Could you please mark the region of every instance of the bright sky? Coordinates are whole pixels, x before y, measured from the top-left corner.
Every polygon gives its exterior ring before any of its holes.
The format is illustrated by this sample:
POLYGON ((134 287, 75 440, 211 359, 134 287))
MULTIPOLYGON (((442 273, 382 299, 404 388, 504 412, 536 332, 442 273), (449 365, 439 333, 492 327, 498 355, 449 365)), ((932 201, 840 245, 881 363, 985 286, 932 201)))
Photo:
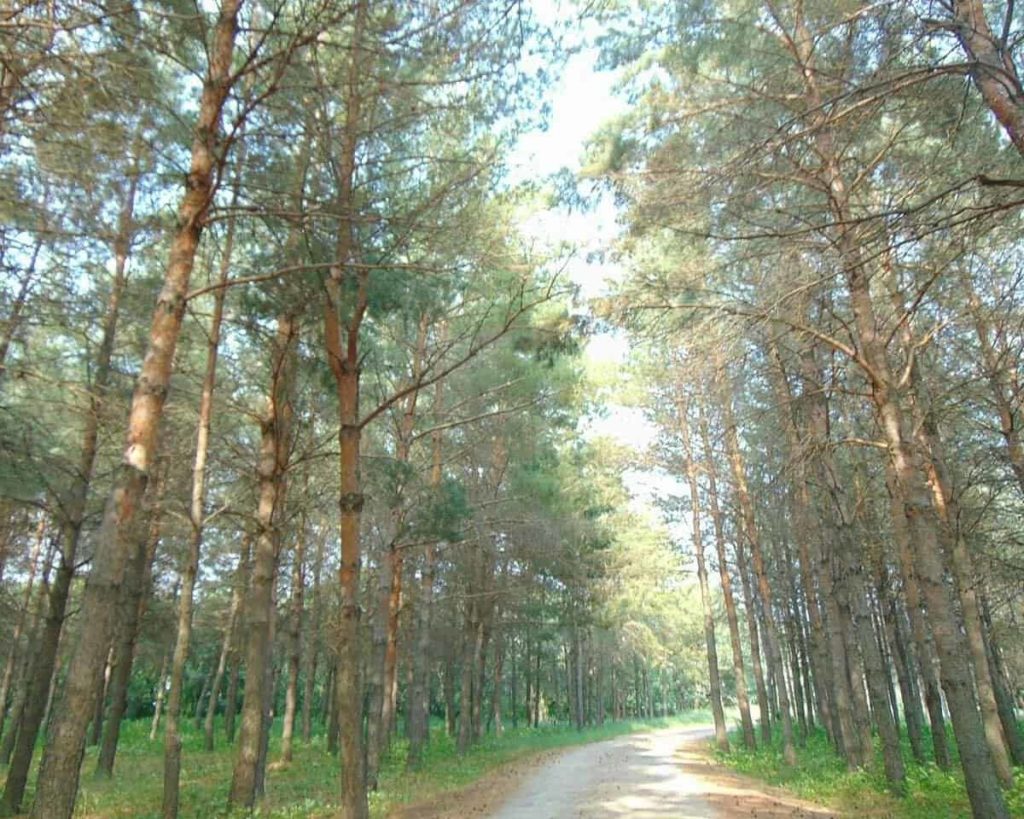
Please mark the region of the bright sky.
MULTIPOLYGON (((587 140, 603 123, 625 112, 626 103, 614 94, 615 73, 596 70, 597 52, 596 48, 584 48, 568 59, 560 76, 546 94, 551 113, 548 129, 525 133, 509 160, 512 180, 543 179, 566 168, 574 174, 579 171, 587 140)), ((611 197, 603 194, 586 212, 552 208, 525 214, 521 226, 526 234, 542 244, 568 243, 576 248, 566 272, 580 288, 582 298, 589 299, 605 293, 608 279, 617 279, 621 271, 615 264, 600 260, 600 251, 608 249, 619 231, 616 209, 611 197)), ((640 451, 651 442, 655 431, 638 408, 609 404, 606 416, 587 419, 587 435, 612 437, 640 451)), ((587 357, 596 362, 623 364, 628 356, 628 340, 622 333, 601 333, 592 338, 587 347, 587 357)), ((549 23, 574 18, 574 5, 556 0, 533 0, 532 7, 542 22, 549 23)), ((595 24, 590 19, 578 29, 581 42, 593 34, 595 24)))
MULTIPOLYGON (((617 76, 610 72, 596 71, 597 49, 584 48, 569 58, 558 80, 548 89, 546 101, 552 110, 548 128, 524 134, 509 160, 512 181, 541 180, 564 169, 578 174, 588 138, 604 123, 624 112, 627 104, 612 93, 617 76)), ((580 288, 582 298, 589 299, 605 294, 608 280, 618 278, 622 271, 613 263, 601 260, 600 251, 609 249, 620 230, 613 198, 604 194, 586 212, 571 212, 564 208, 551 208, 524 214, 521 226, 525 234, 542 245, 570 244, 576 249, 566 272, 580 288)), ((602 415, 584 419, 583 426, 586 437, 608 437, 633 449, 639 457, 653 441, 657 432, 638 407, 608 401, 602 415)), ((626 484, 638 507, 649 510, 655 497, 678 493, 678 483, 667 476, 638 466, 625 474, 626 484)), ((605 332, 592 337, 585 352, 594 367, 626 364, 630 345, 624 333, 605 332)), ((560 21, 573 14, 572 5, 554 0, 533 0, 532 5, 542 22, 560 21)), ((581 40, 593 34, 593 21, 578 30, 581 40)), ((684 532, 673 532, 677 540, 684 532)))

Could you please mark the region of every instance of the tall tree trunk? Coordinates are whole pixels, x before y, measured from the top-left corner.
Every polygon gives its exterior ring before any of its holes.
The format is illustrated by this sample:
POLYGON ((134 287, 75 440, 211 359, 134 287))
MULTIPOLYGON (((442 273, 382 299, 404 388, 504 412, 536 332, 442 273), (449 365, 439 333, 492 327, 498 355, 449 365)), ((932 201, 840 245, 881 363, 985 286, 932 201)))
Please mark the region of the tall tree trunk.
POLYGON ((97 692, 94 713, 91 722, 90 731, 87 746, 93 747, 99 744, 102 732, 105 703, 112 666, 114 645, 108 649, 107 659, 102 672, 97 679, 97 692))
POLYGON ((533 679, 531 671, 531 643, 529 630, 527 630, 524 641, 524 664, 525 690, 525 715, 527 728, 533 726, 533 701, 532 697, 533 685, 533 679))
MULTIPOLYGON (((512 636, 510 648, 510 713, 512 726, 513 730, 517 729, 519 721, 518 702, 518 681, 517 654, 516 650, 518 641, 512 636)), ((603 713, 601 721, 603 724, 603 713)))
POLYGON ((992 620, 987 600, 983 596, 981 601, 983 618, 987 634, 985 642, 988 663, 999 710, 1000 718, 1006 731, 1008 744, 1014 763, 1018 765, 1024 765, 1024 740, 1017 725, 1013 699, 1002 663, 998 647, 994 642, 992 631, 992 620))
MULTIPOLYGON (((216 708, 224 675, 227 671, 231 657, 245 589, 247 585, 248 569, 251 557, 252 543, 252 536, 247 532, 243 536, 242 544, 232 586, 232 593, 217 666, 210 689, 210 696, 204 724, 204 748, 211 753, 214 749, 214 735, 216 708)), ((225 705, 234 708, 234 697, 225 705)), ((227 718, 227 706, 225 713, 227 718)))
POLYGON ((573 684, 575 689, 575 719, 577 731, 582 731, 585 723, 586 706, 584 682, 584 668, 585 664, 584 649, 581 638, 578 624, 574 624, 573 628, 574 668, 573 684))
MULTIPOLYGON (((196 578, 199 570, 205 523, 206 471, 209 450, 220 338, 226 292, 225 284, 229 274, 234 232, 234 220, 230 219, 220 263, 218 287, 214 293, 214 308, 207 340, 207 355, 198 416, 189 511, 190 534, 187 551, 183 557, 180 572, 181 592, 178 603, 177 636, 170 674, 170 688, 167 700, 164 742, 163 815, 165 819, 173 819, 178 814, 181 753, 180 721, 184 675, 191 639, 196 578)), ((237 201, 240 168, 236 178, 233 201, 237 201)))
POLYGON ((772 716, 769 704, 768 690, 761 659, 761 649, 755 604, 747 564, 745 548, 740 538, 736 538, 734 545, 737 569, 740 579, 750 646, 752 671, 753 669, 759 712, 761 740, 764 744, 770 745, 772 741, 772 716))
POLYGON ((37 524, 36 535, 28 563, 28 576, 25 583, 22 602, 11 638, 11 643, 5 665, 2 681, 0 681, 0 734, 8 712, 7 706, 16 667, 19 661, 19 650, 27 619, 30 612, 36 575, 41 566, 42 546, 46 538, 47 524, 47 516, 41 513, 37 524))
POLYGON ((228 687, 225 697, 225 714, 224 727, 226 740, 230 744, 234 742, 236 721, 238 710, 238 705, 237 701, 239 688, 241 659, 237 647, 232 648, 232 655, 230 659, 230 670, 228 687))
POLYGON ((92 682, 96 669, 100 667, 112 636, 118 592, 134 543, 134 520, 148 480, 180 330, 192 268, 212 198, 223 107, 232 84, 234 43, 242 0, 223 0, 209 53, 210 61, 202 92, 186 188, 179 210, 178 226, 172 239, 163 287, 153 317, 148 348, 133 395, 125 453, 107 503, 81 608, 83 628, 69 665, 68 682, 43 757, 32 816, 36 819, 69 819, 73 812, 86 733, 95 694, 92 682))
MULTIPOLYGON (((11 706, 9 726, 0 745, 0 765, 7 766, 10 762, 26 702, 31 692, 28 685, 34 664, 34 655, 26 651, 20 661, 16 679, 16 694, 11 706)), ((46 554, 40 577, 40 584, 32 610, 31 621, 27 634, 30 645, 37 646, 44 627, 44 618, 50 594, 50 579, 56 552, 55 539, 51 538, 46 554)))
MULTIPOLYGON (((419 619, 415 653, 413 659, 413 683, 409 694, 408 715, 409 750, 407 760, 407 767, 412 770, 421 766, 424 747, 429 739, 429 716, 431 645, 430 635, 432 623, 437 544, 430 543, 425 546, 421 574, 419 608, 419 619)), ((437 380, 434 390, 433 416, 435 428, 431 434, 432 446, 432 463, 430 484, 435 494, 440 491, 443 475, 442 460, 443 433, 441 426, 444 403, 444 393, 443 380, 437 380)), ((445 333, 442 326, 442 342, 445 333)))
POLYGON ((505 730, 502 721, 503 666, 505 654, 504 634, 499 624, 495 641, 493 681, 491 708, 491 719, 496 735, 501 736, 505 730))
POLYGON ((408 699, 408 723, 409 749, 406 766, 412 771, 422 766, 422 755, 429 738, 429 716, 431 648, 430 632, 432 623, 436 557, 436 546, 429 543, 425 549, 421 571, 419 609, 419 620, 413 664, 413 680, 408 699))
POLYGON ((541 665, 542 657, 542 643, 538 638, 537 650, 535 660, 535 681, 534 696, 533 719, 533 727, 537 728, 539 725, 543 700, 542 695, 541 665))
POLYGON ((302 741, 307 744, 312 740, 312 709, 320 650, 322 610, 322 593, 321 582, 327 536, 327 528, 322 526, 317 541, 317 549, 313 567, 313 588, 312 619, 305 658, 306 662, 305 667, 304 690, 302 709, 302 741))
POLYGON ((764 559, 752 501, 748 488, 744 460, 740 450, 736 422, 733 415, 731 390, 727 387, 723 373, 720 368, 718 376, 723 393, 721 401, 727 451, 740 510, 743 538, 750 548, 750 557, 764 611, 764 634, 770 666, 778 684, 778 693, 781 716, 783 743, 783 756, 786 763, 792 766, 796 761, 789 701, 784 682, 781 651, 773 615, 773 597, 764 564, 764 559))
MULTIPOLYGON (((842 725, 843 719, 833 718, 832 685, 833 668, 826 636, 824 607, 819 591, 827 585, 819 575, 823 562, 821 552, 822 528, 814 513, 806 465, 810 458, 806 448, 789 379, 778 346, 769 341, 768 350, 774 364, 770 372, 773 390, 777 401, 786 438, 795 489, 790 498, 800 566, 800 582, 810 623, 810 642, 811 664, 814 669, 814 692, 823 722, 840 751, 843 738, 835 736, 835 725, 842 725)), ((809 402, 805 393, 802 404, 809 402)))
POLYGON ((680 437, 690 497, 692 539, 697 566, 704 625, 704 634, 709 676, 710 698, 715 728, 716 744, 721 751, 728 751, 729 744, 722 700, 722 688, 719 670, 715 629, 704 551, 703 533, 701 523, 701 504, 698 485, 698 465, 694 457, 688 416, 689 408, 687 400, 680 400, 677 409, 680 437))
POLYGON ((913 570, 913 558, 909 532, 895 486, 895 477, 890 463, 887 467, 887 482, 890 494, 890 515, 893 522, 893 534, 897 549, 898 562, 910 625, 919 660, 919 670, 924 687, 925 701, 930 723, 933 753, 936 764, 945 771, 951 766, 951 757, 947 739, 940 683, 935 666, 934 645, 928 634, 928 628, 917 577, 913 570))
POLYGON ((449 656, 446 660, 445 665, 443 684, 443 691, 445 702, 445 718, 446 732, 449 737, 455 737, 457 732, 457 716, 455 689, 455 672, 453 659, 449 656))
POLYGON ((801 678, 800 662, 801 658, 800 643, 802 635, 799 623, 799 612, 796 599, 796 591, 792 568, 792 554, 788 543, 784 539, 781 543, 783 561, 777 568, 782 575, 785 583, 785 597, 786 605, 781 605, 786 648, 788 648, 790 677, 794 704, 798 722, 801 746, 807 737, 811 694, 808 689, 806 703, 801 678))
POLYGON ((468 750, 473 737, 472 713, 473 690, 476 665, 482 646, 482 629, 479 624, 480 619, 477 600, 473 598, 468 601, 464 628, 459 710, 459 725, 457 743, 457 751, 462 755, 468 750))
POLYGON ((152 568, 162 532, 163 498, 167 483, 159 471, 154 477, 155 486, 147 537, 144 543, 133 556, 127 568, 119 602, 122 607, 115 643, 113 668, 109 685, 109 704, 97 766, 97 775, 112 777, 119 740, 121 724, 127 707, 128 690, 136 647, 151 590, 152 568))
POLYGON ((957 739, 969 797, 975 816, 998 819, 1009 816, 975 699, 968 650, 960 630, 961 624, 946 579, 939 525, 921 460, 906 432, 908 424, 900 404, 901 378, 893 372, 888 357, 887 336, 877 320, 869 278, 858 237, 859 223, 851 217, 848 192, 830 122, 824 121, 823 97, 817 85, 813 38, 798 10, 791 46, 813 118, 817 154, 821 157, 820 179, 827 193, 827 201, 836 229, 832 244, 837 248, 853 315, 856 346, 849 351, 866 376, 877 423, 882 431, 894 477, 895 507, 904 516, 913 565, 902 566, 904 576, 916 573, 939 657, 942 680, 957 739))
POLYGON ((326 722, 327 726, 327 749, 329 754, 337 755, 339 750, 340 720, 338 713, 338 665, 339 661, 335 656, 332 663, 325 689, 328 710, 326 722))
POLYGON ((276 637, 278 610, 277 586, 276 581, 271 584, 271 604, 269 608, 269 621, 267 629, 267 661, 263 670, 261 716, 258 750, 255 767, 255 780, 254 789, 255 799, 261 799, 265 796, 266 777, 270 735, 275 714, 276 691, 278 678, 278 668, 274 661, 274 653, 273 648, 276 637))
POLYGON ((282 759, 286 762, 291 762, 293 755, 293 737, 298 705, 298 696, 299 676, 302 658, 302 630, 304 607, 304 582, 305 539, 307 535, 307 528, 303 520, 296 541, 292 569, 291 606, 288 641, 288 674, 282 732, 282 759))
MULTIPOLYGON (((901 755, 898 731, 889 706, 885 680, 889 675, 879 651, 868 604, 867 590, 863 577, 863 569, 853 542, 841 542, 839 546, 843 557, 854 629, 858 638, 865 668, 865 675, 875 723, 882 741, 885 771, 892 791, 899 796, 905 793, 905 771, 901 755)), ((873 745, 870 752, 873 758, 873 745)))
MULTIPOLYGON (((388 638, 388 624, 391 590, 394 585, 393 573, 395 569, 395 561, 390 553, 391 549, 386 546, 379 563, 376 595, 377 601, 372 618, 370 648, 365 688, 368 706, 366 744, 366 788, 372 791, 376 791, 380 758, 386 742, 386 730, 381 718, 385 697, 384 669, 388 638)), ((392 548, 397 532, 391 534, 392 548)))
POLYGON ((203 682, 194 704, 193 713, 194 726, 196 731, 200 730, 203 724, 204 704, 207 700, 215 670, 212 668, 210 674, 204 674, 202 678, 203 682))
POLYGON ((341 735, 341 819, 366 819, 368 813, 363 736, 363 692, 361 676, 359 581, 361 553, 360 526, 363 497, 360 465, 362 424, 359 409, 360 357, 360 330, 367 308, 368 268, 352 264, 358 261, 354 218, 356 207, 353 190, 362 117, 360 84, 364 67, 363 37, 369 11, 368 0, 358 0, 355 6, 348 71, 345 83, 345 113, 337 168, 339 225, 336 248, 336 263, 325 284, 324 324, 327 358, 337 386, 340 448, 340 508, 341 554, 339 578, 341 616, 338 637, 337 709, 341 735), (342 317, 342 288, 345 283, 354 285, 351 304, 342 317))
POLYGON ((151 722, 149 737, 150 742, 155 741, 159 728, 162 717, 169 668, 172 650, 164 653, 157 681, 154 708, 154 713, 151 722))
MULTIPOLYGON (((390 510, 391 536, 385 557, 387 571, 381 575, 388 582, 381 587, 378 607, 384 630, 383 644, 380 651, 381 681, 379 709, 371 697, 368 739, 367 772, 368 787, 376 789, 380 757, 391 734, 397 701, 398 637, 404 575, 404 551, 399 542, 404 533, 404 483, 401 478, 395 488, 390 510)), ((427 313, 422 313, 419 321, 416 346, 414 350, 408 390, 396 436, 395 461, 400 464, 408 464, 413 440, 412 435, 416 418, 416 410, 429 326, 427 313)))
POLYGON ((486 680, 486 661, 491 635, 491 619, 494 608, 493 599, 480 607, 481 611, 477 625, 476 651, 474 653, 473 685, 472 689, 471 712, 472 740, 477 743, 483 736, 483 727, 482 717, 484 696, 486 680))
MULTIPOLYGON (((1002 722, 989 667, 972 559, 960 527, 961 516, 948 469, 943 445, 929 392, 920 371, 920 357, 915 354, 916 346, 909 320, 901 325, 899 334, 909 363, 909 403, 915 432, 935 509, 941 525, 946 557, 954 578, 966 640, 973 666, 976 690, 986 737, 997 775, 1005 786, 1010 786, 1014 778, 1009 750, 1009 733, 1018 731, 1015 719, 1005 726, 1002 722)), ((905 307, 891 262, 891 253, 883 258, 883 269, 893 305, 900 315, 905 314, 905 307)))
POLYGON ((707 421, 703 408, 699 406, 699 427, 704 453, 704 469, 707 481, 708 498, 715 535, 716 551, 718 559, 720 581, 725 605, 731 645, 737 702, 739 708, 745 747, 752 750, 756 747, 755 733, 751 715, 739 625, 727 556, 724 523, 718 496, 716 468, 707 421))
POLYGON ((927 760, 924 753, 923 726, 924 722, 920 694, 916 682, 916 669, 913 656, 904 637, 895 598, 890 590, 884 558, 880 556, 876 562, 876 586, 878 591, 880 612, 884 632, 897 673, 908 736, 915 762, 923 763, 927 760))
POLYGON ((289 456, 291 451, 291 387, 297 331, 295 319, 287 314, 279 317, 271 358, 270 381, 266 411, 261 419, 261 439, 258 470, 259 490, 256 519, 257 529, 252 569, 244 606, 244 613, 247 635, 245 656, 246 685, 241 718, 241 729, 229 796, 229 805, 251 809, 257 796, 266 721, 265 714, 269 680, 268 669, 272 664, 272 622, 274 614, 274 589, 279 560, 281 539, 279 525, 283 514, 289 456))
MULTIPOLYGON (((17 737, 0 809, 12 813, 19 812, 38 735, 46 713, 67 605, 76 566, 76 557, 86 513, 86 504, 97 455, 100 426, 112 374, 112 358, 122 296, 127 282, 127 259, 133 222, 136 175, 132 173, 121 211, 121 227, 114 249, 114 276, 104 316, 102 338, 97 354, 94 378, 84 427, 78 469, 67 500, 63 505, 61 551, 55 579, 49 591, 48 611, 27 679, 29 683, 17 728, 17 737)), ((94 661, 80 670, 88 678, 75 680, 79 693, 86 698, 78 704, 76 728, 79 767, 85 745, 88 720, 93 717, 96 675, 106 660, 109 638, 105 642, 94 661)), ((45 795, 52 785, 57 801, 54 813, 37 798, 33 814, 42 819, 70 816, 77 790, 78 766, 73 769, 74 782, 45 780, 45 763, 38 783, 39 792, 45 795)), ((67 747, 56 733, 46 747, 47 754, 51 746, 67 747)), ((88 619, 82 618, 85 629, 90 625, 88 619)), ((116 597, 109 600, 110 608, 116 603, 116 597)))

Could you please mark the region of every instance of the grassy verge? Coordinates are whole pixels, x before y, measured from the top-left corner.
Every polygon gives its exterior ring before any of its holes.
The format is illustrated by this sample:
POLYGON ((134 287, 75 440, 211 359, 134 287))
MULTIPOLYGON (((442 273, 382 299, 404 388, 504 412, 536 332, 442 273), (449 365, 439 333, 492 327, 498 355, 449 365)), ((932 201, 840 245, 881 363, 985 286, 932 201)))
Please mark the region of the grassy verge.
MULTIPOLYGON (((666 719, 610 722, 578 732, 567 725, 551 725, 533 729, 507 729, 501 737, 490 734, 463 756, 456 755, 453 740, 436 727, 421 770, 413 774, 405 771, 406 743, 397 740, 382 765, 379 791, 371 796, 371 814, 379 818, 398 805, 427 800, 468 785, 499 766, 544 751, 616 737, 625 734, 665 727, 711 723, 710 713, 697 711, 666 719)), ((89 749, 84 762, 76 818, 90 819, 149 819, 160 815, 162 784, 162 740, 148 740, 148 722, 144 720, 124 724, 114 779, 95 778, 96 749, 89 749)), ((279 764, 279 736, 271 739, 266 799, 256 815, 276 819, 335 816, 338 806, 339 762, 326 752, 322 735, 308 745, 296 742, 293 762, 286 766, 279 764)), ((225 744, 220 733, 216 750, 208 753, 202 749, 202 734, 189 725, 184 726, 181 817, 228 817, 225 807, 234 759, 234 748, 225 744)))
MULTIPOLYGON (((782 759, 780 739, 777 735, 771 747, 760 746, 755 752, 742 748, 742 735, 736 732, 730 736, 732 747, 730 752, 717 754, 718 759, 736 771, 784 788, 801 797, 829 807, 845 817, 891 817, 895 819, 955 819, 972 816, 957 758, 951 771, 943 771, 931 762, 920 764, 914 763, 904 736, 904 759, 907 766, 907 795, 901 799, 888 794, 881 759, 881 749, 876 747, 876 761, 870 768, 851 772, 833 750, 823 730, 811 733, 804 745, 797 748, 797 764, 790 768, 782 759)), ((1015 784, 1006 794, 1012 816, 1024 817, 1024 770, 1019 769, 1015 784)), ((950 734, 950 747, 955 749, 955 741, 950 734)), ((926 735, 926 747, 930 748, 930 737, 926 735)))

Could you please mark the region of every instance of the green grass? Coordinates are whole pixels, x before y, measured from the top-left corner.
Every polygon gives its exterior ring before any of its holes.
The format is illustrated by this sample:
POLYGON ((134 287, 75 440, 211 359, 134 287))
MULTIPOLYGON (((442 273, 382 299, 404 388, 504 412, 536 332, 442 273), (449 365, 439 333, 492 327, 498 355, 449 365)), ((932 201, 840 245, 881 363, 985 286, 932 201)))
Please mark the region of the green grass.
MULTIPOLYGON (((610 722, 578 732, 568 725, 546 725, 536 729, 507 729, 501 737, 490 734, 463 756, 456 755, 454 741, 435 725, 422 769, 414 774, 405 772, 406 741, 398 739, 382 763, 379 791, 371 795, 371 815, 382 816, 397 805, 430 799, 468 785, 503 764, 551 749, 607 739, 629 733, 679 725, 711 723, 708 712, 696 711, 665 719, 610 722)), ((160 815, 162 788, 162 737, 150 743, 148 719, 124 723, 113 780, 95 778, 96 748, 86 751, 75 817, 94 819, 149 819, 160 815)), ((271 738, 266 799, 255 815, 277 819, 336 816, 338 807, 339 759, 327 753, 322 733, 308 745, 296 741, 293 762, 286 767, 274 764, 279 757, 280 736, 271 738)), ((234 748, 223 741, 223 732, 218 733, 216 750, 211 753, 202 749, 202 736, 189 721, 183 728, 183 762, 181 780, 181 817, 227 817, 226 799, 234 761, 234 748)), ((32 792, 26 793, 26 805, 31 804, 32 792)))
MULTIPOLYGON (((958 819, 971 816, 962 774, 955 754, 955 742, 950 733, 950 747, 954 752, 953 766, 950 771, 943 771, 930 761, 922 765, 914 763, 904 731, 903 755, 907 770, 907 795, 899 799, 888 793, 877 738, 875 761, 869 768, 850 772, 834 751, 822 729, 809 735, 804 746, 797 746, 797 764, 791 768, 784 763, 778 733, 772 746, 749 751, 742 747, 742 736, 738 731, 730 735, 732 747, 729 753, 717 753, 718 759, 736 771, 784 788, 798 796, 824 805, 846 816, 869 817, 891 817, 895 819, 958 819)), ((1014 787, 1005 793, 1013 817, 1024 817, 1024 769, 1018 769, 1014 787)), ((925 734, 926 747, 930 750, 930 735, 925 734)))

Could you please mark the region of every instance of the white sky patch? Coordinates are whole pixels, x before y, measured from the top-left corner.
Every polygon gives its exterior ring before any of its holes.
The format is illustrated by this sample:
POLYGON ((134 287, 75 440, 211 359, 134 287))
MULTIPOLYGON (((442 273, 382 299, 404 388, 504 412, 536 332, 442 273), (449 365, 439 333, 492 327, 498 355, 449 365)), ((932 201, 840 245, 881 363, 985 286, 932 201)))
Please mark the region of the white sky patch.
POLYGON ((583 146, 589 138, 602 124, 627 110, 626 103, 614 95, 613 87, 617 78, 615 72, 596 71, 597 49, 585 48, 568 59, 561 77, 546 94, 552 112, 548 128, 524 134, 509 158, 513 179, 526 179, 546 176, 565 168, 575 171, 579 170, 583 146))
POLYGON ((630 345, 628 337, 620 331, 599 333, 589 339, 586 350, 587 356, 595 361, 604 362, 622 365, 627 363, 630 345))
MULTIPOLYGON (((587 46, 568 59, 560 76, 547 91, 545 101, 552 110, 547 128, 524 133, 508 159, 510 182, 541 181, 565 169, 578 176, 587 142, 605 123, 627 112, 627 103, 614 95, 617 73, 596 70, 598 50, 587 46)), ((590 205, 584 210, 572 210, 561 205, 524 211, 519 223, 524 235, 541 247, 571 246, 573 250, 564 272, 580 289, 581 298, 589 300, 606 294, 623 275, 622 267, 610 260, 610 251, 621 230, 613 197, 595 185, 588 195, 590 205)), ((657 428, 646 418, 641 408, 616 401, 614 386, 603 390, 608 395, 601 412, 581 420, 582 434, 589 439, 607 437, 635 452, 636 466, 627 469, 623 479, 637 509, 653 509, 656 498, 679 491, 679 480, 662 472, 641 466, 646 451, 656 442, 657 428)), ((590 338, 584 355, 593 363, 626 367, 630 357, 629 335, 616 329, 598 333, 590 338)), ((578 21, 579 5, 557 0, 532 0, 531 6, 543 25, 573 20, 581 43, 595 32, 593 20, 578 21)))
MULTIPOLYGON (((568 58, 559 76, 546 91, 544 100, 551 112, 547 128, 523 133, 507 160, 511 182, 541 181, 565 170, 577 175, 581 168, 586 142, 606 122, 624 113, 628 106, 613 93, 618 74, 595 69, 599 55, 597 48, 585 47, 568 58)), ((520 226, 525 235, 542 246, 553 248, 569 243, 575 250, 564 271, 580 289, 582 299, 590 299, 607 292, 608 282, 618 279, 622 273, 617 266, 602 260, 619 232, 616 207, 608 194, 595 192, 586 211, 580 211, 557 205, 523 214, 520 226)), ((551 25, 568 21, 577 32, 577 42, 585 43, 596 31, 596 23, 591 19, 578 20, 580 10, 578 4, 556 0, 533 0, 529 5, 542 24, 551 25)))

